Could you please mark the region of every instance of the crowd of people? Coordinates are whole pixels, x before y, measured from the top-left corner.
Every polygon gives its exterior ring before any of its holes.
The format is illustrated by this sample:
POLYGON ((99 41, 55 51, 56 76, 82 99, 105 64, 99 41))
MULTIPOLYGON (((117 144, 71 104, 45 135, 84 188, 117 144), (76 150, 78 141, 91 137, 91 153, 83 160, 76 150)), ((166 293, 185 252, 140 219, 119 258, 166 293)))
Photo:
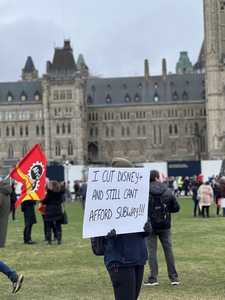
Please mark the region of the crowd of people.
POLYGON ((175 178, 170 176, 166 181, 169 188, 173 191, 175 195, 180 197, 183 196, 187 196, 192 198, 194 206, 193 209, 193 216, 195 217, 199 216, 203 217, 210 217, 210 206, 215 203, 216 209, 216 215, 219 216, 221 215, 225 217, 225 176, 213 176, 204 182, 204 177, 200 174, 201 175, 190 177, 183 177, 185 178, 179 177, 175 178))
MULTIPOLYGON (((148 219, 144 227, 142 232, 127 234, 117 234, 114 228, 104 238, 104 262, 111 280, 116 300, 128 299, 131 300, 137 300, 139 295, 143 280, 144 268, 147 261, 149 266, 149 275, 147 279, 144 283, 145 286, 155 286, 159 284, 158 279, 157 242, 159 240, 162 246, 165 256, 167 267, 168 275, 171 285, 179 285, 179 277, 176 268, 172 245, 171 224, 171 214, 179 211, 180 207, 176 197, 187 196, 192 197, 194 205, 193 210, 193 216, 210 217, 209 207, 215 201, 218 216, 222 206, 223 210, 223 216, 225 216, 225 177, 213 177, 208 181, 204 182, 203 176, 168 178, 162 183, 160 173, 156 170, 152 170, 150 174, 149 207, 148 210, 148 219)), ((67 220, 64 203, 67 201, 80 201, 83 209, 85 208, 87 186, 87 182, 74 181, 72 193, 70 189, 70 182, 47 181, 46 188, 46 196, 38 205, 38 210, 42 214, 43 222, 43 233, 44 239, 49 246, 54 240, 59 246, 62 241, 62 224, 67 224, 67 220)), ((16 220, 15 205, 17 197, 14 182, 10 186, 2 181, 0 183, 0 247, 4 247, 6 238, 9 211, 11 210, 12 216, 12 220, 16 220)), ((31 245, 35 243, 32 239, 32 228, 36 221, 35 205, 38 202, 29 200, 22 203, 21 208, 24 215, 24 225, 23 240, 25 244, 31 245)), ((24 276, 11 269, 5 262, 0 261, 0 271, 8 277, 12 282, 12 292, 15 293, 19 291, 23 282, 24 276)), ((112 161, 112 167, 117 168, 130 167, 134 167, 130 161, 122 158, 117 158, 112 161)))

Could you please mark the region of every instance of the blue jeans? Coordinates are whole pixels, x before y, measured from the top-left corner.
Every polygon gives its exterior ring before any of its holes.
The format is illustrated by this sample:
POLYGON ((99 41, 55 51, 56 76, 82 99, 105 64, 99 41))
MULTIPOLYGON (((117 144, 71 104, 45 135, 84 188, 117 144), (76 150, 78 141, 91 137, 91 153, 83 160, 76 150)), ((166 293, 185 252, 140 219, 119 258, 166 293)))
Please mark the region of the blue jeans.
POLYGON ((13 282, 17 280, 17 273, 13 270, 8 267, 10 266, 7 266, 4 262, 0 261, 0 272, 2 272, 4 274, 13 282))

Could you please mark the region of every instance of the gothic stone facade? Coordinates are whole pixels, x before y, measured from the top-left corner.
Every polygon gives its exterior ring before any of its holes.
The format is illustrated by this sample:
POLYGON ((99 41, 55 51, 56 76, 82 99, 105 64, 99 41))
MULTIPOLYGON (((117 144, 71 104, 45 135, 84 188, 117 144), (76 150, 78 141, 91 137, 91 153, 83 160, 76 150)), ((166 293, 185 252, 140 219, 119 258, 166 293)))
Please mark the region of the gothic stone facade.
POLYGON ((204 12, 205 34, 204 46, 205 50, 206 72, 207 102, 206 106, 207 108, 207 119, 208 149, 209 157, 216 159, 225 157, 225 80, 225 1, 217 0, 204 0, 204 12))
POLYGON ((36 143, 40 143, 45 151, 49 161, 56 161, 60 162, 68 160, 81 164, 89 162, 109 162, 113 156, 120 156, 127 157, 133 161, 186 160, 202 159, 207 157, 205 84, 204 73, 199 69, 192 67, 186 52, 182 52, 177 67, 177 74, 167 74, 166 61, 162 62, 162 76, 150 76, 148 69, 148 62, 145 61, 144 77, 112 78, 96 78, 89 76, 87 67, 82 55, 75 61, 69 41, 65 41, 63 48, 56 48, 52 62, 47 62, 47 70, 45 75, 40 78, 31 58, 29 56, 22 72, 22 81, 6 83, 0 83, 0 130, 2 142, 0 148, 0 159, 3 161, 21 158, 29 148, 36 143))

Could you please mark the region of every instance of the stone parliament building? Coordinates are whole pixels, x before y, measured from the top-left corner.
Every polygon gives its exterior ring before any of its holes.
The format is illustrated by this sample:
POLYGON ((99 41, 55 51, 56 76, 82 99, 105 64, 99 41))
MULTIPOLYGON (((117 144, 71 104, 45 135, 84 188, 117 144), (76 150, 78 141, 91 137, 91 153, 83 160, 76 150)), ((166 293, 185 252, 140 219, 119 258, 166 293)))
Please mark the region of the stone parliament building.
POLYGON ((205 37, 196 63, 192 64, 188 57, 187 52, 181 52, 174 74, 168 72, 166 60, 162 59, 162 73, 157 76, 152 76, 149 70, 148 60, 144 61, 143 76, 138 77, 102 78, 91 76, 87 64, 81 54, 76 61, 69 40, 65 40, 62 48, 55 48, 53 60, 47 62, 46 73, 40 78, 31 57, 28 57, 22 72, 22 80, 14 82, 0 82, 0 137, 2 141, 0 145, 0 165, 18 160, 36 143, 41 143, 49 162, 62 162, 67 160, 75 164, 94 163, 107 163, 115 156, 126 157, 135 162, 154 161, 192 160, 225 158, 225 21, 225 1, 215 0, 204 0, 205 37))

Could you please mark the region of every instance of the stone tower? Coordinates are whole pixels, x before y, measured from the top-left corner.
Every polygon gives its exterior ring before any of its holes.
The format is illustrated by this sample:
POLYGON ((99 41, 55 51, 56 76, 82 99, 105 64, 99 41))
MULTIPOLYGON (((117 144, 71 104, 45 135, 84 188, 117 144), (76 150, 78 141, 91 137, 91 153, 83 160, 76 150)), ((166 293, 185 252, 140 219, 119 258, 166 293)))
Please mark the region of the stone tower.
POLYGON ((208 154, 209 158, 214 159, 225 158, 225 85, 225 1, 217 0, 204 0, 204 19, 205 39, 204 46, 206 61, 206 86, 207 108, 208 154))
POLYGON ((83 73, 78 69, 69 40, 65 40, 63 48, 55 48, 53 62, 47 61, 47 72, 42 81, 43 99, 44 129, 45 127, 45 150, 48 160, 61 161, 72 161, 76 164, 81 164, 85 162, 87 158, 87 140, 86 136, 87 132, 87 112, 85 96, 85 78, 83 78, 83 73))

